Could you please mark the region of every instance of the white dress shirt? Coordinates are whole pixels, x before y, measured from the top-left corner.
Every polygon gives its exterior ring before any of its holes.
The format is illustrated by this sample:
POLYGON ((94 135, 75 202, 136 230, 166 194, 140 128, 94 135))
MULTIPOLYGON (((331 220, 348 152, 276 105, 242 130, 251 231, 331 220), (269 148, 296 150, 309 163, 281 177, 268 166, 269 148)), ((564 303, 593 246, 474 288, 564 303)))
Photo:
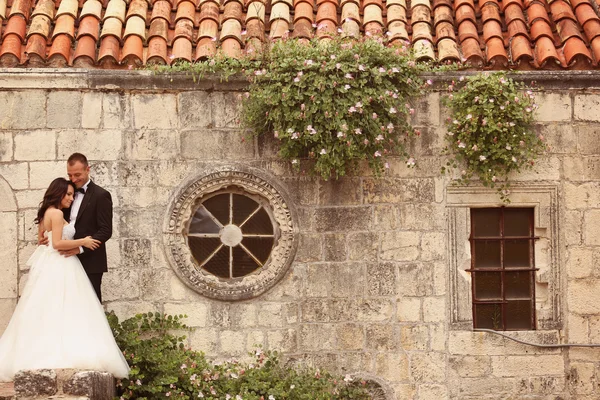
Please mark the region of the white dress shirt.
MULTIPOLYGON (((78 213, 84 197, 84 193, 79 192, 75 192, 70 215, 70 223, 75 224, 78 213)), ((91 180, 89 179, 82 187, 87 193, 88 186, 91 180)), ((79 252, 80 254, 84 252, 83 247, 79 247, 79 252)))

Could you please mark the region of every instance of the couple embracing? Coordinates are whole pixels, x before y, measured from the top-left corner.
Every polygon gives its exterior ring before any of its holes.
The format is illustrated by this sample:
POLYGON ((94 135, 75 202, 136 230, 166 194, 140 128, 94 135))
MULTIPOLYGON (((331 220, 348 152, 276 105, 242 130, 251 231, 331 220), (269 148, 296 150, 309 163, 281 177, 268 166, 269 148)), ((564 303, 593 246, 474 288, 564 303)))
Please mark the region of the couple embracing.
POLYGON ((40 205, 37 216, 39 246, 27 263, 30 267, 28 280, 9 324, 0 340, 0 381, 10 381, 18 370, 71 368, 111 372, 115 377, 122 378, 128 376, 129 368, 113 337, 101 304, 101 288, 102 274, 107 271, 107 259, 105 243, 112 235, 112 201, 110 193, 89 179, 90 168, 86 156, 75 152, 67 161, 68 180, 58 177, 49 186, 40 205))

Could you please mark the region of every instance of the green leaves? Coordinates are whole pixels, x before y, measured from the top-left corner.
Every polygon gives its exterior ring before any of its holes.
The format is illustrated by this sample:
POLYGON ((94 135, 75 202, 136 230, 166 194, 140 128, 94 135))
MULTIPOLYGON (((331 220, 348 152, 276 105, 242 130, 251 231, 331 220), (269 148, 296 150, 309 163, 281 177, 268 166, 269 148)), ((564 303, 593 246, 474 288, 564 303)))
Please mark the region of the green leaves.
POLYGON ((343 379, 320 370, 285 367, 280 363, 279 354, 275 351, 264 351, 258 347, 251 355, 250 363, 243 363, 233 360, 223 363, 209 363, 203 353, 186 349, 183 343, 185 336, 177 336, 176 333, 188 329, 181 321, 185 316, 181 315, 173 316, 156 313, 139 314, 120 323, 113 312, 106 315, 117 342, 131 368, 129 379, 120 380, 117 385, 118 396, 122 399, 163 399, 167 398, 184 399, 231 400, 262 400, 273 399, 282 400, 321 399, 325 400, 370 399, 363 382, 347 382, 343 379))
POLYGON ((386 165, 385 158, 391 155, 404 155, 404 140, 414 132, 409 124, 410 112, 409 97, 420 93, 421 83, 418 75, 419 69, 409 55, 374 40, 353 41, 349 39, 335 38, 329 42, 313 41, 308 44, 292 41, 281 41, 273 44, 262 60, 263 69, 255 68, 251 87, 243 108, 243 121, 258 135, 272 135, 279 141, 281 157, 290 161, 296 169, 305 169, 326 179, 345 175, 365 159, 376 174, 380 174, 386 165))
POLYGON ((546 148, 543 137, 537 135, 532 131, 533 113, 537 109, 532 91, 524 85, 516 82, 502 73, 489 74, 485 73, 469 77, 459 83, 460 88, 456 90, 454 81, 448 88, 448 93, 444 100, 451 110, 453 115, 447 120, 447 146, 446 151, 451 157, 443 171, 455 168, 463 168, 460 174, 459 183, 468 184, 476 175, 484 186, 496 188, 502 200, 509 203, 509 174, 530 168, 534 165, 534 161, 546 148))

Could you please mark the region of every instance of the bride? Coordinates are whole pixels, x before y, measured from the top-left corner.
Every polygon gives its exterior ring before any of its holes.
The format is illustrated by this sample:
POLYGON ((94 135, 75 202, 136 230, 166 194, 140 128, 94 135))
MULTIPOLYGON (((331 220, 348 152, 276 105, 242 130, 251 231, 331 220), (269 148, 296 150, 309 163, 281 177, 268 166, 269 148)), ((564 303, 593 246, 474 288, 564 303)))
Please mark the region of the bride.
POLYGON ((16 372, 23 370, 69 368, 109 372, 117 378, 128 377, 129 368, 113 337, 102 307, 78 258, 61 256, 58 251, 72 249, 82 246, 92 250, 97 249, 101 242, 90 237, 74 240, 75 227, 64 220, 62 210, 73 203, 75 187, 73 183, 63 178, 57 178, 50 185, 45 194, 36 218, 40 232, 49 238, 49 246, 39 246, 27 263, 30 267, 29 277, 17 306, 6 330, 0 339, 0 382, 12 380, 16 372))

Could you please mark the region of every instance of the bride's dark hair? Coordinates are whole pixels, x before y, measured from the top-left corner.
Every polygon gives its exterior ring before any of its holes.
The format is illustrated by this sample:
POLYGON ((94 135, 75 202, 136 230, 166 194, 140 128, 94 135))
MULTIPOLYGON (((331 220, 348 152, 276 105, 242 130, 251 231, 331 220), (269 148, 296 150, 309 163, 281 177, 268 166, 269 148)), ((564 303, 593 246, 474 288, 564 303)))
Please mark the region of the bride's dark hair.
POLYGON ((76 189, 74 183, 64 178, 55 178, 51 183, 45 193, 42 201, 38 210, 37 216, 35 220, 34 220, 36 224, 39 224, 43 218, 46 211, 49 207, 53 206, 60 209, 60 204, 62 200, 66 194, 70 185, 74 189, 76 189))

